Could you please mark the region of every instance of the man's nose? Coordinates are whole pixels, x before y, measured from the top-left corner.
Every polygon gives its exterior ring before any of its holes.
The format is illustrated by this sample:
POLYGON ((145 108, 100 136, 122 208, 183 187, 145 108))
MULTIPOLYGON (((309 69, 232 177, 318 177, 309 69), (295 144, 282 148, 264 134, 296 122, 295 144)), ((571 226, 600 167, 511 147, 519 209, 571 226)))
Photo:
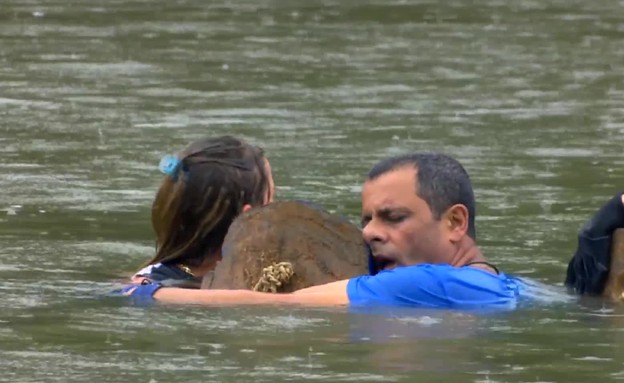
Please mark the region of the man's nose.
POLYGON ((387 235, 384 229, 374 221, 370 221, 367 225, 363 227, 362 231, 363 239, 369 244, 377 242, 381 242, 382 243, 386 241, 387 235))

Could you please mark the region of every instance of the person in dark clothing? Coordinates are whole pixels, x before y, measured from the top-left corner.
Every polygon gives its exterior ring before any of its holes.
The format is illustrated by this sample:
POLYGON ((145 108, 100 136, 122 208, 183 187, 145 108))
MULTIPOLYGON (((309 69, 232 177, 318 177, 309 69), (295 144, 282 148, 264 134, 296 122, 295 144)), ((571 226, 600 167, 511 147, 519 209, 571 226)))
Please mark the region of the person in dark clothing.
POLYGON ((614 233, 619 228, 624 228, 624 193, 618 193, 603 205, 587 223, 580 230, 578 236, 578 246, 568 265, 565 281, 565 286, 574 293, 582 295, 602 295, 604 291, 611 268, 612 249, 614 233))

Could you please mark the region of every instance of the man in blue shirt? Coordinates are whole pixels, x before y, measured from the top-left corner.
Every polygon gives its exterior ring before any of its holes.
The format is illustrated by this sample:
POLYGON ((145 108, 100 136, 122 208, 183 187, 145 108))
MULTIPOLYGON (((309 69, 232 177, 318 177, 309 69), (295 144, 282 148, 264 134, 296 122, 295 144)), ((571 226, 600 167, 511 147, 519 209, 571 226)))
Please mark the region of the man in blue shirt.
POLYGON ((151 296, 157 300, 184 303, 215 304, 251 304, 290 303, 306 305, 383 305, 443 308, 472 308, 515 307, 520 287, 518 281, 503 274, 487 261, 476 246, 475 213, 475 199, 469 176, 459 162, 448 156, 436 153, 416 153, 388 158, 380 162, 370 171, 362 190, 362 235, 371 248, 370 265, 371 274, 304 289, 288 294, 272 294, 241 290, 191 290, 161 287, 157 285, 132 286, 125 289, 128 296, 151 296))

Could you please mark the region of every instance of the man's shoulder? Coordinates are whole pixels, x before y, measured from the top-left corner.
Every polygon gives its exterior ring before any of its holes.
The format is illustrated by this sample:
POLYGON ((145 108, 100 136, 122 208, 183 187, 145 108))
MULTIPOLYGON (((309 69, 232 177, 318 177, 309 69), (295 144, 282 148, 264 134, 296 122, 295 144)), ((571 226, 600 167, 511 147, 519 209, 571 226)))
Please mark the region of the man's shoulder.
POLYGON ((420 264, 418 265, 404 266, 382 271, 376 275, 381 275, 399 277, 406 277, 415 276, 433 278, 437 279, 442 278, 446 279, 451 278, 467 279, 472 281, 487 280, 503 280, 509 277, 503 273, 495 273, 482 268, 469 266, 461 267, 457 267, 445 264, 420 264))
POLYGON ((504 274, 496 274, 474 267, 455 267, 448 265, 423 264, 419 265, 399 267, 391 270, 383 271, 374 276, 359 277, 351 280, 348 287, 348 294, 351 302, 372 302, 429 307, 451 307, 485 305, 507 305, 514 302, 518 295, 518 286, 513 279, 504 274))

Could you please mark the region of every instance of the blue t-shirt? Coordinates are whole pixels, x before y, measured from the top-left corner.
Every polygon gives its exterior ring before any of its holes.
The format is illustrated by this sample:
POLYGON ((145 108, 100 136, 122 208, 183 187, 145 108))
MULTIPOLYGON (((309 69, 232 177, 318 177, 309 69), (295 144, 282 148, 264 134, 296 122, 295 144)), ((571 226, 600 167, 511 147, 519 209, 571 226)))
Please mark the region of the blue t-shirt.
POLYGON ((520 291, 520 285, 518 281, 502 273, 498 275, 473 267, 463 267, 459 268, 446 265, 421 264, 421 265, 400 267, 390 270, 382 271, 375 275, 360 276, 350 279, 347 286, 347 293, 351 305, 385 305, 430 308, 512 308, 516 306, 520 291))

